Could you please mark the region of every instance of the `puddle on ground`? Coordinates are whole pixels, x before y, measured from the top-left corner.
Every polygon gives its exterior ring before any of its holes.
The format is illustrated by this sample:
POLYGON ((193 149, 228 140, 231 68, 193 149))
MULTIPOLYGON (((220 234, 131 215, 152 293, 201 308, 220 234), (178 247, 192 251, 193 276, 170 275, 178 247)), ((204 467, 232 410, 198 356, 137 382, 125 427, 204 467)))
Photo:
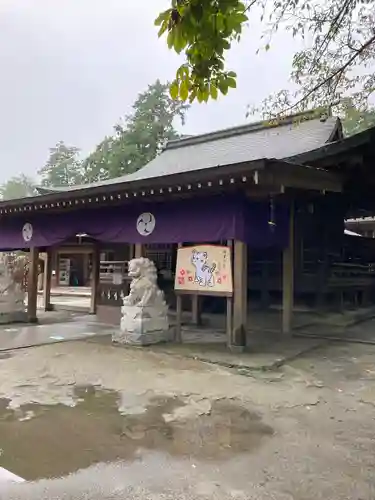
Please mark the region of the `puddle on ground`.
POLYGON ((173 456, 187 456, 207 460, 227 459, 236 454, 251 452, 259 447, 264 437, 273 435, 273 429, 264 423, 258 415, 249 411, 233 401, 223 399, 211 402, 204 399, 189 403, 176 397, 153 397, 143 398, 132 395, 120 395, 116 392, 101 390, 91 387, 76 388, 77 405, 73 407, 61 405, 47 406, 30 404, 15 410, 7 409, 8 400, 0 400, 0 442, 1 466, 28 480, 44 477, 57 477, 89 466, 95 463, 136 459, 140 449, 163 451, 173 456), (139 413, 134 413, 135 407, 139 413))

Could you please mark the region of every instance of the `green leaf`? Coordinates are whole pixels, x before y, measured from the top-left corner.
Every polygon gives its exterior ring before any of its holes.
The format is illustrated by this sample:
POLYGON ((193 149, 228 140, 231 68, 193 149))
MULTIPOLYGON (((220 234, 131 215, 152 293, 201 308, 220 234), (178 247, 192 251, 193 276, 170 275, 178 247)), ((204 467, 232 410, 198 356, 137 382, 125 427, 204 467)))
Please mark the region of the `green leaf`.
POLYGON ((238 24, 242 24, 248 21, 248 16, 246 14, 242 13, 238 13, 235 15, 235 19, 238 24))
POLYGON ((194 88, 193 88, 190 93, 189 98, 189 102, 191 103, 196 99, 197 95, 196 89, 194 88))
POLYGON ((188 97, 189 92, 188 83, 186 80, 183 80, 180 85, 179 94, 180 97, 182 101, 186 101, 188 97))
POLYGON ((265 47, 265 50, 268 51, 270 50, 270 44, 267 43, 265 47))
POLYGON ((197 99, 199 103, 203 102, 204 98, 204 95, 201 89, 198 89, 197 92, 197 99))
POLYGON ((177 81, 178 80, 174 80, 170 86, 170 90, 169 88, 171 98, 175 100, 178 98, 179 90, 179 85, 177 81))
POLYGON ((157 26, 161 25, 164 21, 168 21, 169 20, 172 9, 169 9, 159 14, 159 16, 155 19, 154 24, 156 26, 157 26))
POLYGON ((215 85, 211 84, 210 87, 210 95, 212 98, 212 99, 216 100, 218 96, 218 94, 217 87, 215 85))
POLYGON ((225 23, 223 15, 220 13, 218 13, 216 17, 216 28, 219 33, 225 29, 225 23))
POLYGON ((218 87, 222 94, 225 95, 228 93, 228 85, 226 80, 224 79, 222 79, 218 81, 218 87))
POLYGON ((168 48, 171 49, 173 47, 175 40, 175 32, 171 30, 172 31, 169 31, 167 39, 168 48))
POLYGON ((183 36, 181 30, 182 29, 175 28, 174 48, 177 53, 179 54, 184 49, 187 44, 187 42, 183 36))
POLYGON ((201 99, 202 101, 207 102, 210 96, 210 89, 208 84, 206 84, 202 86, 201 87, 198 91, 198 96, 200 93, 201 99))
POLYGON ((177 75, 178 79, 182 80, 185 79, 189 79, 189 69, 186 65, 182 65, 177 71, 177 75))
POLYGON ((168 23, 166 22, 164 22, 161 26, 158 32, 158 37, 161 37, 165 32, 168 28, 168 23))
POLYGON ((228 77, 226 80, 227 86, 231 88, 235 88, 237 87, 236 83, 236 80, 234 78, 228 77))
POLYGON ((243 2, 238 2, 237 7, 239 11, 244 12, 246 11, 247 7, 243 2))
POLYGON ((229 71, 227 74, 228 77, 232 78, 236 78, 237 76, 237 74, 233 71, 229 71))

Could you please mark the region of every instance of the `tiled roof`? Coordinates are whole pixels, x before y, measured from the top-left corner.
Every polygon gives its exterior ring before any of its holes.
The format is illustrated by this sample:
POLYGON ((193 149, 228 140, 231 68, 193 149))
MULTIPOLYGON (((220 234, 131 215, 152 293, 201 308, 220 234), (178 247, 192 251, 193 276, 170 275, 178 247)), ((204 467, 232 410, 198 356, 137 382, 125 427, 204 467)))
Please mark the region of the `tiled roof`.
MULTIPOLYGON (((332 140, 339 126, 339 120, 333 117, 313 118, 303 121, 294 116, 287 119, 275 126, 271 126, 265 122, 254 123, 197 136, 190 136, 169 142, 163 152, 137 172, 127 175, 83 186, 75 186, 68 189, 70 190, 105 185, 121 183, 129 181, 145 179, 227 165, 242 163, 262 159, 287 159, 320 147, 332 140)), ((62 188, 55 188, 59 191, 66 190, 62 188)), ((43 189, 44 192, 53 190, 43 189)))

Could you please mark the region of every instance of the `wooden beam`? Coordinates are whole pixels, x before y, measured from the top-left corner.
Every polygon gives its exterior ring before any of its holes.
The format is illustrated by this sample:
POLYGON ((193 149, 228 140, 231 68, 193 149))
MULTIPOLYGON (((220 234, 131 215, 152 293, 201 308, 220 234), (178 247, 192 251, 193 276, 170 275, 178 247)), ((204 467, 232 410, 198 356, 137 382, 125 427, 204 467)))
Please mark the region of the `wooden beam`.
POLYGON ((299 189, 336 192, 342 192, 342 180, 338 174, 303 165, 293 164, 286 162, 277 161, 267 164, 265 169, 259 172, 259 185, 276 186, 282 186, 299 189))
POLYGON ((53 260, 52 251, 50 248, 45 255, 46 255, 44 262, 44 268, 43 291, 43 306, 45 311, 50 311, 54 309, 51 303, 51 291, 52 269, 53 260))
POLYGON ((92 268, 91 291, 90 314, 96 314, 97 307, 98 291, 99 286, 100 266, 100 251, 99 247, 96 247, 93 252, 92 259, 92 268))
POLYGON ((293 309, 294 303, 294 205, 291 201, 289 219, 289 234, 287 247, 283 251, 283 299, 282 322, 282 330, 283 334, 290 335, 292 330, 293 309))
POLYGON ((89 254, 93 252, 95 245, 84 246, 76 246, 78 247, 72 246, 60 247, 55 251, 59 254, 89 254))
POLYGON ((39 248, 34 247, 30 249, 29 256, 28 286, 28 298, 27 309, 28 321, 31 323, 37 323, 38 319, 37 314, 38 282, 39 252, 39 248))
POLYGON ((233 309, 233 324, 231 346, 242 348, 246 346, 247 316, 247 280, 248 276, 247 269, 247 244, 241 241, 236 240, 234 243, 234 259, 233 270, 234 286, 233 309))

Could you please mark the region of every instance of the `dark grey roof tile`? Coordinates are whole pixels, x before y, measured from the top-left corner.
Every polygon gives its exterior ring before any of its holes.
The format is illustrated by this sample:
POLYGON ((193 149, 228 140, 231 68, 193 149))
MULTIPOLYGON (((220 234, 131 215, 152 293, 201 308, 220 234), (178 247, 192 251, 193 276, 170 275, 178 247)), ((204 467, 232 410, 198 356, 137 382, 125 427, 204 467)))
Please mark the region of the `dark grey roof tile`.
POLYGON ((340 122, 337 118, 329 117, 325 119, 316 118, 303 121, 290 120, 277 126, 268 126, 263 122, 255 124, 250 124, 198 136, 190 136, 170 142, 162 153, 137 172, 127 175, 86 185, 67 188, 56 188, 57 191, 73 190, 103 185, 110 185, 132 181, 197 170, 252 161, 265 158, 272 159, 283 159, 291 157, 319 148, 331 140, 340 122))

